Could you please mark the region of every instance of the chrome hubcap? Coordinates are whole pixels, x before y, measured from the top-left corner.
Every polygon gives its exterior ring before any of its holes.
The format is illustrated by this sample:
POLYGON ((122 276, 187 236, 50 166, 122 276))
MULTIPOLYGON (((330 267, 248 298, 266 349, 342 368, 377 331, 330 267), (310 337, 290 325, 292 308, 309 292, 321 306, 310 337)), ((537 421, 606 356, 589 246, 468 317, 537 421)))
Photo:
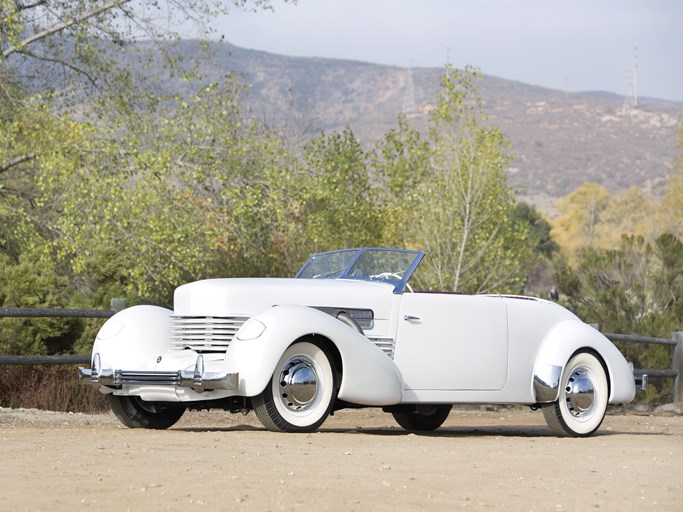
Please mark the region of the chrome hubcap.
POLYGON ((585 368, 580 367, 573 370, 568 379, 565 388, 565 393, 568 411, 574 416, 579 417, 587 413, 591 408, 595 400, 595 388, 589 373, 585 368))
POLYGON ((279 385, 279 394, 282 404, 292 411, 300 411, 305 409, 315 398, 318 387, 318 380, 316 372, 311 361, 302 356, 298 356, 287 361, 280 372, 279 385))

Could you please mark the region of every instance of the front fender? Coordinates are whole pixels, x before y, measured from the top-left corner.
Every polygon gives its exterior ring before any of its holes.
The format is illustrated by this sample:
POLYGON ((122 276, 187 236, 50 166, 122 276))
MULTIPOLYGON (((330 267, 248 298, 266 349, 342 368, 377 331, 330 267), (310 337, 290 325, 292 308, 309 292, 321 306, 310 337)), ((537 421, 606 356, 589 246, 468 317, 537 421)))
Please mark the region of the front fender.
POLYGON ((284 305, 274 307, 251 319, 237 332, 226 353, 227 372, 239 373, 239 394, 246 396, 255 396, 261 393, 269 382, 285 349, 298 339, 309 336, 332 343, 340 355, 342 376, 338 395, 339 399, 362 405, 391 405, 401 402, 402 382, 399 372, 392 360, 363 335, 326 313, 304 306, 284 305), (253 322, 261 322, 262 327, 253 322))
POLYGON ((173 312, 167 309, 155 306, 141 305, 125 309, 108 319, 98 332, 93 347, 93 355, 99 352, 103 368, 147 369, 151 361, 155 360, 159 355, 168 352, 170 343, 170 323, 173 312))
POLYGON ((577 319, 568 319, 560 322, 553 327, 546 336, 535 362, 533 387, 535 397, 537 402, 550 402, 557 399, 559 391, 559 381, 564 367, 575 352, 582 349, 594 350, 602 359, 606 365, 610 384, 610 394, 609 403, 623 403, 630 402, 635 396, 635 383, 633 374, 626 360, 616 346, 597 330, 577 319))

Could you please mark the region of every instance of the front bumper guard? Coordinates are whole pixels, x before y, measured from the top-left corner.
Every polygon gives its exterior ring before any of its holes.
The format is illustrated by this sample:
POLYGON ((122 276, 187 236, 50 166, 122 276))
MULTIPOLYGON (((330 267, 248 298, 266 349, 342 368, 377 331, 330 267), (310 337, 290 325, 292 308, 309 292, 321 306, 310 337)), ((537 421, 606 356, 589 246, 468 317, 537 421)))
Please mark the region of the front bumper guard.
POLYGON ((205 372, 203 355, 198 355, 194 370, 160 371, 137 371, 102 369, 100 356, 97 352, 93 357, 92 369, 79 367, 78 371, 79 383, 85 384, 106 386, 115 389, 121 389, 124 384, 133 385, 152 385, 186 387, 198 392, 218 389, 223 390, 236 390, 239 382, 239 374, 223 372, 205 372))

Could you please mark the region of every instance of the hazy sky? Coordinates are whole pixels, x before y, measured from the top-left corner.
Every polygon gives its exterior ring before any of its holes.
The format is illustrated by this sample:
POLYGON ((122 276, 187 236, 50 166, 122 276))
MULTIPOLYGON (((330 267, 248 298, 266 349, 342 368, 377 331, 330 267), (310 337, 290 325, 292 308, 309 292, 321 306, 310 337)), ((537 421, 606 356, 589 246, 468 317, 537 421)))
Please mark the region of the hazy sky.
POLYGON ((298 0, 296 5, 283 4, 280 0, 273 0, 274 12, 261 11, 250 13, 236 10, 216 23, 218 33, 237 46, 287 55, 328 57, 402 66, 439 67, 448 62, 459 68, 471 63, 487 74, 568 91, 601 90, 624 94, 627 90, 637 45, 637 87, 639 95, 683 101, 683 0, 309 0, 298 0))

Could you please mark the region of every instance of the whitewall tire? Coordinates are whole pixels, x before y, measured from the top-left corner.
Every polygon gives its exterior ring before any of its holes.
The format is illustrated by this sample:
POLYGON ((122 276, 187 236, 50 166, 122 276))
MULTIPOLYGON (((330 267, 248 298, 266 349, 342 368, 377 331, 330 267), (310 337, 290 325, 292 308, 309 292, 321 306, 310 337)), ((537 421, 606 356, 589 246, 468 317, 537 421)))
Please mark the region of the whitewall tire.
POLYGON ((559 396, 557 401, 543 406, 543 411, 546 422, 552 431, 559 436, 582 437, 591 435, 600 427, 605 415, 609 397, 609 388, 607 375, 602 363, 592 352, 579 352, 570 359, 563 372, 560 382, 559 396))
POLYGON ((313 432, 325 421, 331 410, 337 395, 336 372, 333 359, 327 349, 307 341, 300 341, 293 344, 284 352, 279 361, 269 383, 261 394, 252 398, 252 406, 258 418, 268 430, 283 432, 313 432))

